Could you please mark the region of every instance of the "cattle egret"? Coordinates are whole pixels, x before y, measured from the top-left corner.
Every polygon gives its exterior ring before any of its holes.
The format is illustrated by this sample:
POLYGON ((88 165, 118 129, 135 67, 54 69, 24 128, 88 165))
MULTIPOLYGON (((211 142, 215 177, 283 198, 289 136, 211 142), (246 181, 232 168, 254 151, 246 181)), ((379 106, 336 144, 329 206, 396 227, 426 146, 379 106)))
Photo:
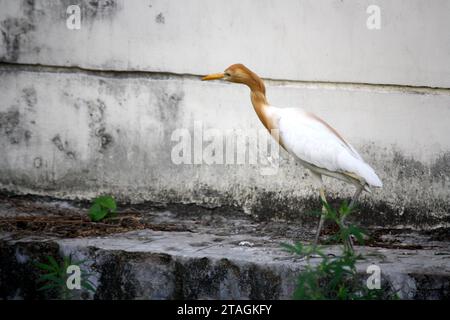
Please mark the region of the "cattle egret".
MULTIPOLYGON (((382 182, 371 167, 367 164, 353 147, 333 128, 323 120, 314 114, 298 108, 281 108, 272 106, 267 102, 265 86, 261 78, 242 64, 233 64, 222 73, 211 74, 202 78, 202 80, 212 80, 221 79, 231 82, 245 84, 251 89, 250 97, 255 111, 261 122, 283 148, 305 167, 310 170, 313 178, 319 187, 319 194, 323 203, 327 203, 322 179, 323 175, 335 178, 356 186, 356 190, 349 206, 352 207, 363 190, 370 192, 369 187, 382 187, 382 182)), ((317 245, 324 220, 324 215, 322 213, 313 244, 317 245)), ((352 249, 351 239, 348 239, 347 245, 352 249)), ((321 212, 325 212, 324 206, 321 212)))

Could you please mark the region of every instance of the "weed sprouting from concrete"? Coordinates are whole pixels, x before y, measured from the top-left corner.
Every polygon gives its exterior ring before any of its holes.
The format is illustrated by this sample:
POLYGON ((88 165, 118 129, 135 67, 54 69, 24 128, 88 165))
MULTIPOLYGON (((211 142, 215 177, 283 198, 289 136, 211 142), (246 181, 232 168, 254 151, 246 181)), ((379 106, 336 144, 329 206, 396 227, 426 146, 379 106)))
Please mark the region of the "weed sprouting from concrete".
POLYGON ((115 216, 116 214, 117 205, 115 199, 111 196, 101 196, 94 199, 93 203, 89 211, 89 216, 92 221, 97 222, 102 220, 106 218, 115 216))
POLYGON ((41 270, 41 274, 36 282, 42 283, 38 290, 41 291, 53 291, 60 297, 65 300, 69 299, 75 293, 74 289, 90 291, 90 292, 95 293, 96 289, 94 284, 88 279, 92 274, 88 273, 81 269, 81 266, 85 261, 73 261, 71 256, 64 256, 61 263, 58 263, 55 258, 51 256, 47 256, 48 263, 38 262, 34 265, 41 270))
POLYGON ((346 225, 344 221, 354 210, 344 202, 337 210, 325 203, 323 204, 326 209, 324 213, 326 220, 334 222, 339 228, 337 232, 327 239, 327 242, 339 243, 342 246, 341 255, 337 257, 324 252, 324 247, 316 245, 305 245, 301 243, 292 244, 282 243, 282 246, 285 251, 298 255, 306 259, 307 263, 306 268, 298 275, 296 287, 293 296, 294 299, 308 300, 362 300, 393 299, 398 298, 396 294, 390 294, 381 289, 370 289, 357 273, 356 264, 359 260, 365 260, 364 256, 355 253, 352 247, 348 245, 348 239, 353 236, 359 244, 364 244, 364 231, 352 224, 346 225), (315 264, 310 261, 312 257, 321 259, 320 263, 315 264))

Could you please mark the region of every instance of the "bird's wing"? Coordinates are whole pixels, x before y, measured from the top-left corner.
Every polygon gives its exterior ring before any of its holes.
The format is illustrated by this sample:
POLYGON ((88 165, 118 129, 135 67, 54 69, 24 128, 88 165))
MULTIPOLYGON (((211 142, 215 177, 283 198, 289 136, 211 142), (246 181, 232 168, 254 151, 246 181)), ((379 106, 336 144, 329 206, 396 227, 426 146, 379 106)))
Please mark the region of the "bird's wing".
POLYGON ((272 107, 272 111, 278 120, 278 124, 279 134, 281 142, 286 150, 300 159, 317 167, 327 169, 328 171, 353 174, 361 178, 370 185, 375 186, 383 185, 374 171, 362 158, 353 147, 340 136, 338 132, 321 119, 314 115, 300 109, 290 108, 285 109, 272 107))

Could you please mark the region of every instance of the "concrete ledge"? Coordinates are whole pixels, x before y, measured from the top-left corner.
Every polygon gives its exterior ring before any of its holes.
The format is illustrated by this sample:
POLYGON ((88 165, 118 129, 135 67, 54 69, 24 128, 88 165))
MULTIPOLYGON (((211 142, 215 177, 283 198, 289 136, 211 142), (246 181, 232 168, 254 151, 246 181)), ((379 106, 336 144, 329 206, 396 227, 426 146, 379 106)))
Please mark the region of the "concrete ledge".
MULTIPOLYGON (((76 259, 88 261, 95 275, 94 281, 97 285, 96 299, 290 299, 295 286, 296 276, 305 266, 305 261, 297 261, 281 251, 278 245, 283 239, 276 240, 252 237, 244 235, 229 235, 219 243, 216 236, 194 233, 140 231, 96 239, 67 239, 53 240, 36 237, 27 239, 13 240, 8 235, 2 234, 0 242, 1 252, 0 256, 2 280, 0 284, 0 293, 3 298, 39 298, 34 280, 36 275, 29 263, 33 261, 44 261, 47 253, 68 255, 72 254, 76 259), (256 247, 239 246, 240 241, 257 243, 256 247)), ((357 250, 371 257, 358 266, 362 279, 367 277, 365 272, 368 265, 375 263, 381 267, 383 278, 383 288, 392 286, 402 299, 442 299, 449 298, 450 290, 450 251, 440 252, 433 250, 417 250, 409 251, 370 248, 357 250)), ((328 253, 340 254, 335 248, 329 247, 328 253)))
MULTIPOLYGON (((141 230, 99 237, 66 239, 35 235, 21 236, 16 233, 0 233, 0 297, 9 299, 16 298, 49 298, 36 290, 36 268, 31 264, 35 261, 44 261, 46 256, 73 256, 74 260, 86 260, 87 268, 94 273, 93 281, 97 286, 95 297, 85 292, 79 297, 102 299, 290 299, 295 285, 296 276, 305 266, 306 262, 282 251, 279 243, 300 239, 311 240, 313 227, 282 221, 266 223, 255 221, 247 216, 229 212, 222 213, 211 211, 207 214, 192 207, 186 207, 184 211, 175 212, 162 209, 145 210, 145 215, 153 224, 174 223, 190 231, 165 231, 141 230)), ((365 255, 366 259, 357 264, 363 282, 367 277, 366 269, 369 264, 377 264, 382 270, 382 287, 397 291, 402 299, 448 299, 450 295, 450 242, 437 240, 432 237, 406 231, 392 235, 386 229, 384 237, 386 246, 396 242, 400 249, 393 249, 378 247, 357 247, 357 251, 365 255), (412 249, 415 245, 420 244, 420 249, 412 249)), ((76 210, 70 203, 58 201, 40 201, 40 213, 45 213, 45 208, 65 208, 70 215, 76 210)), ((3 205, 0 216, 23 214, 39 214, 32 211, 3 205)), ((341 254, 336 246, 328 246, 326 252, 336 255, 341 254)), ((313 264, 320 259, 312 259, 313 264)))

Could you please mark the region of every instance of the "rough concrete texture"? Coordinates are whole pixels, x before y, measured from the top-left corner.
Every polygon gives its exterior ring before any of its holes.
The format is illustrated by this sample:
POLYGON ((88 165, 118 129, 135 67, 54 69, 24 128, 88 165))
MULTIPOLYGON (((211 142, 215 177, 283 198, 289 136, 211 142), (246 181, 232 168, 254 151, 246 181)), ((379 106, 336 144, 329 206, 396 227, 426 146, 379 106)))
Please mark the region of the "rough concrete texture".
MULTIPOLYGON (((38 272, 33 263, 46 260, 46 256, 60 257, 72 255, 73 261, 84 261, 83 270, 94 273, 90 280, 98 287, 94 295, 87 292, 74 294, 76 298, 120 299, 290 299, 296 283, 296 276, 306 267, 307 261, 282 251, 280 243, 298 240, 311 241, 314 229, 305 225, 287 221, 259 222, 246 215, 228 210, 217 211, 191 206, 167 207, 158 209, 142 205, 128 209, 144 212, 146 219, 155 225, 173 224, 179 227, 179 231, 165 231, 141 230, 92 238, 58 238, 46 236, 39 233, 25 235, 21 233, 0 233, 0 298, 51 298, 54 293, 36 291, 38 272)), ((395 292, 403 299, 450 299, 450 246, 448 235, 436 241, 437 234, 419 233, 409 230, 394 233, 386 229, 379 238, 376 246, 365 247, 357 246, 357 252, 363 254, 366 259, 359 262, 357 268, 363 282, 368 278, 367 265, 376 264, 381 268, 381 285, 384 290, 395 292)), ((72 215, 80 210, 79 205, 63 201, 56 201, 46 198, 37 201, 24 198, 18 207, 3 202, 0 207, 0 217, 41 215, 51 208, 64 209, 66 215, 72 215)), ((327 246, 325 250, 329 254, 340 255, 338 246, 327 246)), ((318 263, 320 259, 312 257, 311 263, 318 263)), ((120 211, 128 207, 120 206, 120 211)))
MULTIPOLYGON (((208 164, 205 160, 195 164, 175 164, 172 155, 175 146, 179 145, 179 137, 171 138, 175 130, 184 128, 191 138, 189 156, 193 162, 198 155, 194 143, 203 137, 194 128, 196 122, 201 123, 204 141, 199 156, 207 154, 212 141, 206 136, 210 128, 219 130, 221 142, 230 130, 233 140, 259 130, 267 137, 250 104, 247 88, 230 84, 201 82, 197 77, 105 72, 86 72, 77 70, 36 67, 2 66, 0 82, 0 147, 0 186, 11 191, 71 198, 90 198, 100 193, 111 193, 124 201, 138 202, 142 201, 192 203, 213 207, 233 206, 262 217, 288 217, 301 220, 305 209, 317 208, 317 193, 307 171, 282 152, 279 170, 270 175, 265 175, 261 168, 268 167, 267 159, 260 158, 256 164, 250 164, 248 154, 244 164, 208 164)), ((348 139, 374 168, 384 182, 384 188, 363 197, 361 223, 372 226, 430 228, 448 225, 449 220, 450 186, 450 128, 447 121, 450 117, 450 95, 446 90, 429 93, 402 90, 308 85, 296 83, 269 82, 267 87, 269 100, 275 105, 289 107, 299 106, 312 111, 326 119, 348 139)), ((332 200, 351 196, 352 188, 334 180, 325 179, 328 195, 332 200)), ((245 157, 250 147, 248 142, 241 148, 232 144, 231 154, 245 157)))
POLYGON ((140 70, 195 74, 202 74, 220 71, 232 63, 239 62, 245 63, 265 77, 277 79, 350 82, 440 87, 450 87, 449 43, 448 38, 450 2, 444 0, 425 1, 417 0, 340 1, 288 0, 282 2, 274 0, 250 1, 233 0, 219 3, 215 1, 197 0, 187 2, 160 0, 146 1, 100 0, 61 1, 57 0, 0 0, 0 61, 63 66, 73 66, 109 70, 140 70), (66 29, 67 6, 79 3, 82 13, 80 30, 66 29), (381 9, 381 29, 369 30, 366 25, 369 18, 368 7, 375 4, 381 9))
MULTIPOLYGON (((209 1, 154 1, 84 0, 78 2, 82 10, 81 30, 69 30, 66 25, 68 1, 0 0, 0 189, 72 199, 87 199, 106 192, 125 202, 179 203, 248 213, 269 225, 293 225, 279 233, 251 233, 252 227, 237 233, 231 227, 219 237, 218 230, 205 228, 192 232, 169 232, 143 231, 102 239, 13 239, 5 234, 1 241, 2 296, 7 297, 39 296, 29 261, 46 253, 74 252, 95 261, 99 286, 97 297, 124 298, 214 298, 286 298, 292 290, 292 276, 305 265, 280 254, 277 241, 308 237, 309 210, 318 208, 318 197, 308 173, 283 152, 279 170, 267 175, 268 162, 264 155, 251 164, 251 134, 263 129, 250 105, 247 87, 220 83, 201 83, 197 75, 219 71, 232 63, 243 62, 267 79, 268 99, 275 106, 300 107, 317 113, 342 133, 377 171, 385 187, 363 197, 355 221, 364 226, 417 230, 448 230, 450 219, 450 86, 448 1, 437 0, 430 3, 419 0, 377 1, 381 11, 381 30, 366 29, 367 8, 373 1, 304 0, 272 1, 229 1, 221 3, 209 1), (194 164, 176 164, 172 158, 179 139, 172 135, 181 129, 190 136, 188 156, 194 164), (243 164, 210 164, 206 159, 227 157, 229 150, 232 159, 244 159, 243 164), (217 141, 225 143, 224 154, 210 148, 217 141), (258 244, 251 248, 237 245, 241 239, 258 244), (244 148, 236 147, 238 139, 244 137, 244 148), (19 289, 11 279, 24 281, 19 289), (198 135, 196 123, 204 130, 198 135), (211 138, 219 130, 219 140, 211 138)), ((391 283, 411 286, 401 292, 404 298, 448 298, 448 245, 436 244, 438 249, 413 251, 370 249, 385 256, 374 260, 382 265, 391 283)), ((327 194, 333 203, 349 197, 353 190, 341 183, 326 179, 327 194)), ((250 216, 222 218, 236 228, 250 216)))

